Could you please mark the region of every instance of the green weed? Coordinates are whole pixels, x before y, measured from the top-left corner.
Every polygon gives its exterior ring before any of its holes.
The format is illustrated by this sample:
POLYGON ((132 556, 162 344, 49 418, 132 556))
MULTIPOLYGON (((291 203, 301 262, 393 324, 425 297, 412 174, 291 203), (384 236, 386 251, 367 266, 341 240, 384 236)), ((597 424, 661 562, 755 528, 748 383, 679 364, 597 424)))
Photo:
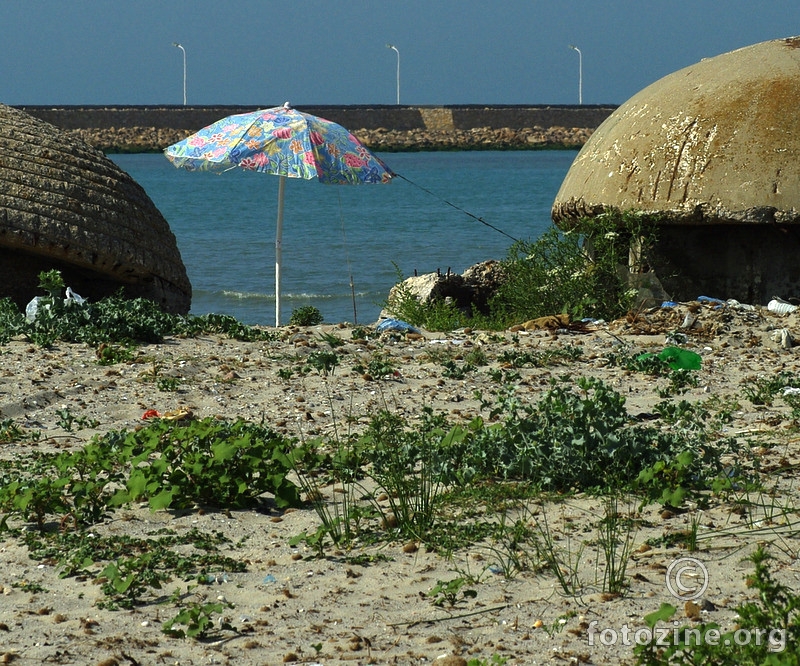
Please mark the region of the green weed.
POLYGON ((207 638, 213 630, 237 632, 234 628, 229 621, 221 617, 219 623, 215 624, 214 617, 223 613, 226 608, 231 609, 235 607, 230 603, 212 602, 208 603, 192 602, 181 609, 177 615, 162 625, 162 630, 166 635, 176 638, 191 638, 200 639, 207 638))
POLYGON ((312 306, 303 306, 293 310, 290 319, 290 324, 298 326, 314 326, 323 323, 323 316, 317 308, 312 306))

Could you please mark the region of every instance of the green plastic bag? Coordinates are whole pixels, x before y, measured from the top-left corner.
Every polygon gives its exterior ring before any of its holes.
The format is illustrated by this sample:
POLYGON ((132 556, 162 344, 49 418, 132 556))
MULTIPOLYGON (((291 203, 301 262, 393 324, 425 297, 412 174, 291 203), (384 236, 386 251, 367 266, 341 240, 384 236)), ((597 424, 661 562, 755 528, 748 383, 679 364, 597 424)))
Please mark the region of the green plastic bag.
MULTIPOLYGON (((663 351, 658 354, 658 358, 667 364, 671 369, 676 370, 680 369, 699 370, 701 366, 702 357, 697 353, 675 347, 666 347, 663 351)), ((651 354, 645 354, 644 356, 651 356, 651 354)))

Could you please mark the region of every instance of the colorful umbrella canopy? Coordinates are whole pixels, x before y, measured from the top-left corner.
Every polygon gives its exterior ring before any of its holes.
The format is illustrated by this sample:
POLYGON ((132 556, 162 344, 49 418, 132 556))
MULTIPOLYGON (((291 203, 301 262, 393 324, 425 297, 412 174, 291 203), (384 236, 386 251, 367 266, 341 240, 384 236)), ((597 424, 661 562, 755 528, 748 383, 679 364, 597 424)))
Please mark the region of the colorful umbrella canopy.
POLYGON ((174 165, 188 170, 223 171, 236 167, 280 176, 278 199, 278 213, 276 237, 276 326, 280 326, 280 285, 283 208, 285 178, 317 179, 327 184, 389 183, 395 174, 344 127, 322 118, 292 109, 287 102, 282 106, 223 118, 181 141, 165 149, 165 155, 174 165))

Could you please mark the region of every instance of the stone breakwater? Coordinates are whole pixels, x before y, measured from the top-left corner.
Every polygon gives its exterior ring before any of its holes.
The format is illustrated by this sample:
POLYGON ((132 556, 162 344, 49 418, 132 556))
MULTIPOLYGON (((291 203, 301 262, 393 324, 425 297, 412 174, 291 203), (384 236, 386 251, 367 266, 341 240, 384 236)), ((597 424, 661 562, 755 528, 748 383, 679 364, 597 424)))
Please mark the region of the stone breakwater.
MULTIPOLYGON (((391 130, 382 128, 353 130, 354 134, 370 149, 380 152, 451 150, 518 150, 580 148, 593 133, 593 128, 535 127, 528 128, 483 128, 436 130, 421 129, 403 130, 391 130)), ((193 133, 187 130, 150 127, 135 127, 113 128, 89 128, 68 130, 69 134, 104 152, 157 152, 193 133)))

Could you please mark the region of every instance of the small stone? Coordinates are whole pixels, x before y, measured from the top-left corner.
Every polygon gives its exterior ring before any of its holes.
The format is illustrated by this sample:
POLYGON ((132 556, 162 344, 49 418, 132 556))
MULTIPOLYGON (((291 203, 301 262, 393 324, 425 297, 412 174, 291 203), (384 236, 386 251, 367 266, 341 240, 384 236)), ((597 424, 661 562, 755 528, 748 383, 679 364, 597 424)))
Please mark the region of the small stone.
POLYGON ((403 545, 403 552, 408 554, 417 552, 419 547, 417 541, 410 541, 403 545))

